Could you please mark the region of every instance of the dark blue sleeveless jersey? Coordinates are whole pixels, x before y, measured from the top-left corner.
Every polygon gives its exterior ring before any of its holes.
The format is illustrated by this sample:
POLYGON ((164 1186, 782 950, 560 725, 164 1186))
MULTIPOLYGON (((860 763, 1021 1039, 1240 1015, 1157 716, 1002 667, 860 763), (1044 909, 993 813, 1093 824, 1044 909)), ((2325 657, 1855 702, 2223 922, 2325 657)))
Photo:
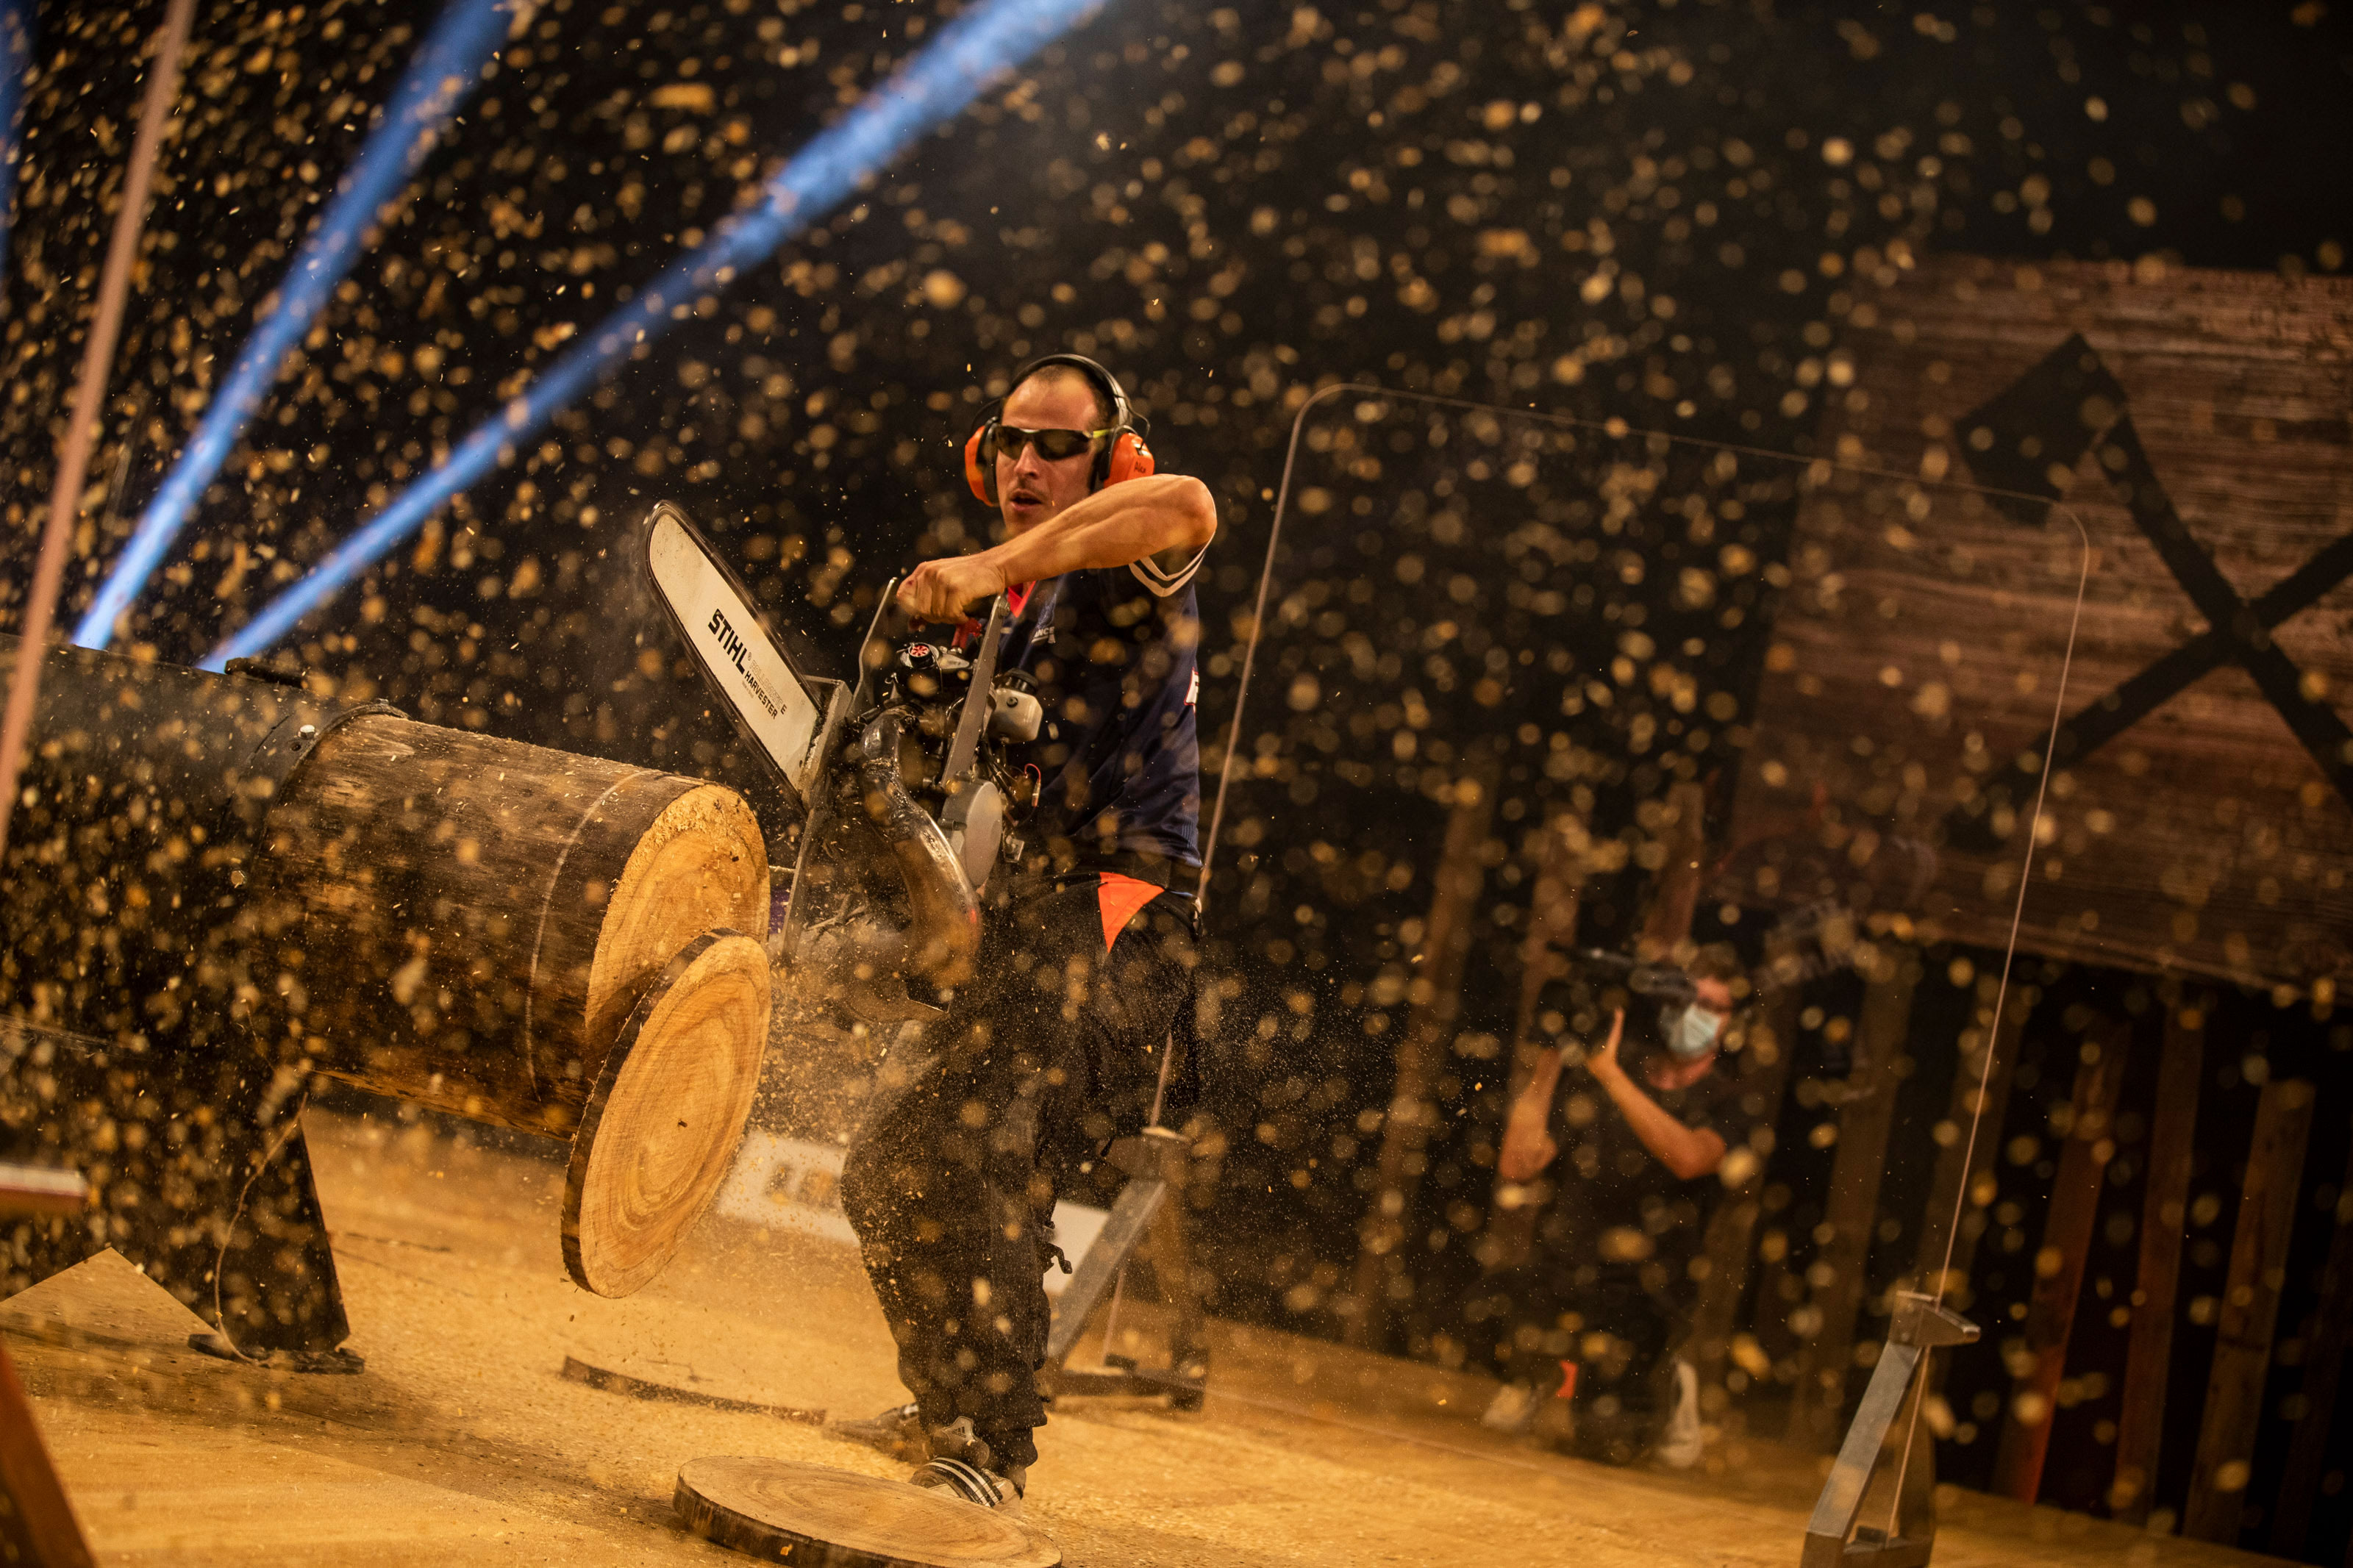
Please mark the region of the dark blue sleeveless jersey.
POLYGON ((1024 829, 1033 852, 1043 850, 1058 870, 1133 854, 1198 867, 1199 755, 1196 725, 1199 622, 1192 580, 1202 558, 1198 554, 1176 573, 1161 574, 1149 560, 1129 566, 1073 572, 1033 585, 1009 627, 999 668, 1023 669, 1037 681, 1045 719, 1039 736, 1021 759, 1038 767, 1044 779, 1039 803, 1024 829))

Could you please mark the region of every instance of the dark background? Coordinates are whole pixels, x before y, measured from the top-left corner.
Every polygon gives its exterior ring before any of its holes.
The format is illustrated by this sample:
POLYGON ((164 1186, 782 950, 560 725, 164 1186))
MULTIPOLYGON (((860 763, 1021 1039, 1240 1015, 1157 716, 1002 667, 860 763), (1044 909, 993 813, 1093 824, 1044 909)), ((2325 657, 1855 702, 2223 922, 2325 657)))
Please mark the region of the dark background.
MULTIPOLYGON (((1213 486, 1225 527, 1200 590, 1209 644, 1201 715, 1214 772, 1293 409, 1321 382, 1361 380, 1805 453, 1859 276, 1936 250, 2337 274, 2353 237, 2353 31, 2342 5, 1403 5, 1297 9, 1119 2, 876 179, 849 208, 711 300, 310 623, 287 651, 319 679, 438 721, 757 785, 626 566, 628 530, 654 497, 675 499, 714 536, 811 661, 838 669, 883 579, 915 558, 983 539, 989 520, 962 490, 956 453, 981 403, 1027 354, 1075 348, 1112 363, 1149 416, 1161 462, 1213 486)), ((1543 499, 1468 476, 1478 437, 1456 426, 1354 491, 1384 502, 1362 525, 1293 514, 1279 593, 1302 599, 1271 636, 1242 746, 1270 765, 1235 795, 1211 910, 1224 999, 1204 1047, 1209 1112, 1229 1139, 1217 1172, 1222 1313, 1324 1333, 1352 1262, 1400 1010, 1368 1033, 1382 965, 1409 963, 1445 813, 1432 791, 1483 744, 1504 773, 1504 838, 1435 1143, 1412 1226, 1417 1291, 1391 1348, 1454 1360, 1503 1104, 1494 1057, 1529 828, 1567 803, 1627 854, 1587 900, 1586 935, 1622 939, 1640 914, 1645 805, 1676 778, 1722 780, 1752 692, 1790 509, 1761 495, 1735 531, 1703 542, 1662 506, 1609 537, 1565 477, 1543 499), (1399 765, 1379 706, 1410 685, 1430 710, 1414 765, 1399 765), (1614 697, 1567 713, 1560 696, 1592 676, 1614 697), (1325 681, 1304 709, 1286 700, 1303 671, 1325 681), (1467 530, 1428 537, 1451 506, 1467 530)), ((549 357, 652 277, 937 24, 932 5, 548 3, 471 100, 280 383, 141 606, 126 645, 191 661, 465 436, 549 357)), ((206 3, 162 170, 63 613, 70 623, 169 464, 416 44, 418 6, 206 3)), ((138 98, 137 53, 162 5, 41 5, 0 329, 8 607, 22 592, 138 98)), ((2184 1303, 2218 1289, 2254 1096, 2245 1061, 2324 1082, 2281 1338, 2299 1335, 2336 1203, 2351 1034, 2310 1007, 2228 997, 2213 1041, 2197 1189, 2219 1200, 2189 1248, 2184 1303)), ((1807 1142, 1858 986, 1818 981, 1761 1227, 1788 1244, 1742 1321, 1786 1362, 1779 1282, 1806 1267, 1830 1161, 1807 1142)), ((2124 1342, 2108 1297, 2131 1284, 2137 1168, 2128 1150, 2109 1173, 2126 1237, 2096 1244, 2071 1363, 2109 1373, 2062 1414, 2045 1498, 2099 1510, 2124 1342)), ((1980 1482, 1990 1466, 2005 1315, 2025 1298, 2051 1170, 2038 1141, 2001 1172, 2017 1216, 1978 1255, 1983 1347, 1956 1358, 1950 1397, 1975 1440, 1946 1445, 1947 1475, 1980 1482)), ((1967 990, 1932 952, 1918 1021, 1874 1289, 1908 1261, 1925 1182, 1919 1133, 1941 1110, 1967 990)), ((2051 972, 2009 1121, 2033 1134, 2067 1091, 2085 1008, 2137 1015, 2153 1065, 2158 1008, 2132 975, 2051 972)), ((2212 1331, 2184 1308, 2161 1499, 2181 1497, 2212 1331)), ((2335 1562, 2353 1521, 2338 1476, 2306 1555, 2335 1562)), ((1762 918, 1707 910, 1702 930, 1755 947, 1762 918)), ((1766 1380, 1751 1424, 1777 1431, 1766 1380)), ((2148 1073, 2126 1091, 2146 1122, 2148 1073)))

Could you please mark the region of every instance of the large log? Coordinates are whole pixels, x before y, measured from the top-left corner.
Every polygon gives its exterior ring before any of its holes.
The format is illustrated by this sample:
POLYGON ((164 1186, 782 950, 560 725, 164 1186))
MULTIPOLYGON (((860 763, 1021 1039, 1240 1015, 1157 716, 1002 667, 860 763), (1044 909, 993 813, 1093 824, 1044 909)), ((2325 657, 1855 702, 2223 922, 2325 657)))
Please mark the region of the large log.
POLYGON ((659 1272, 717 1188, 750 1110, 771 1005, 762 936, 767 921, 767 863, 756 819, 733 792, 684 777, 368 714, 343 723, 279 792, 256 862, 255 921, 289 950, 290 1001, 311 1068, 385 1093, 522 1130, 575 1140, 563 1227, 564 1258, 575 1281, 602 1296, 628 1295, 659 1272))
POLYGON ((573 1133, 623 1023, 648 987, 691 942, 714 928, 765 935, 768 873, 759 826, 739 795, 702 781, 379 715, 362 715, 332 732, 278 794, 256 862, 255 917, 268 934, 283 939, 303 1046, 315 1070, 464 1116, 560 1138, 573 1133))
MULTIPOLYGON (((289 686, 62 648, 47 655, 20 814, 0 875, 0 1124, 89 1175, 100 1206, 87 1221, 49 1220, 0 1270, 26 1284, 113 1244, 251 1352, 332 1351, 347 1331, 298 1118, 311 1075, 330 1074, 407 1100, 561 1139, 596 1120, 592 1152, 630 1196, 582 1208, 630 1264, 616 1270, 574 1268, 591 1289, 645 1276, 699 1210, 733 1149, 766 1030, 766 971, 747 983, 741 960, 685 976, 679 1021, 633 1034, 622 1050, 623 1024, 681 952, 712 931, 766 932, 767 871, 761 831, 739 796, 702 781, 411 722, 380 705, 336 704, 289 686), (673 1086, 661 1117, 592 1118, 596 1099, 641 1080, 673 1086)), ((17 657, 15 641, 0 637, 0 668, 17 657)))

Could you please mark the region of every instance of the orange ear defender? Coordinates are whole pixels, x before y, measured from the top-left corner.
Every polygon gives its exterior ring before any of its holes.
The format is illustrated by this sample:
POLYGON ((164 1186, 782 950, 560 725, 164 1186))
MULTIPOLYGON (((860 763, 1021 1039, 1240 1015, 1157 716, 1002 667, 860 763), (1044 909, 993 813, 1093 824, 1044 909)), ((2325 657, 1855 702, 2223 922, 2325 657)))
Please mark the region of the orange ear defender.
MULTIPOLYGON (((1139 421, 1120 384, 1108 370, 1090 358, 1073 353, 1053 353, 1029 362, 1015 373, 1008 393, 1041 370, 1060 363, 1078 370, 1113 404, 1112 439, 1096 458, 1093 480, 1095 489, 1155 473, 1156 462, 1138 426, 1139 421)), ((964 448, 965 475, 971 492, 985 504, 997 506, 995 432, 1005 399, 999 398, 989 406, 981 424, 969 435, 964 448)))

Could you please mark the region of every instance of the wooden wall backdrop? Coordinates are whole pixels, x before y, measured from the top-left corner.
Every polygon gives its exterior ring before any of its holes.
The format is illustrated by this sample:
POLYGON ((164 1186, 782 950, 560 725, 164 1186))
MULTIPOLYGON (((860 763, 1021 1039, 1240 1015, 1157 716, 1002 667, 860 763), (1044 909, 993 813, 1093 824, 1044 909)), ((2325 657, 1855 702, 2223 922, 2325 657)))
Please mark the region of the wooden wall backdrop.
POLYGON ((1881 272, 1821 372, 1828 440, 1841 463, 1894 471, 1885 480, 1816 472, 1795 531, 1785 596, 1737 791, 1719 897, 1786 908, 1817 901, 1917 922, 1919 934, 1999 946, 2009 926, 2037 757, 2048 733, 2080 553, 2066 512, 2081 518, 2094 552, 2022 945, 2052 956, 2295 988, 2327 1001, 2353 972, 2353 282, 2114 264, 2019 264, 1951 256, 1881 272), (2029 490, 2061 503, 1986 500, 1954 482, 2029 490))

